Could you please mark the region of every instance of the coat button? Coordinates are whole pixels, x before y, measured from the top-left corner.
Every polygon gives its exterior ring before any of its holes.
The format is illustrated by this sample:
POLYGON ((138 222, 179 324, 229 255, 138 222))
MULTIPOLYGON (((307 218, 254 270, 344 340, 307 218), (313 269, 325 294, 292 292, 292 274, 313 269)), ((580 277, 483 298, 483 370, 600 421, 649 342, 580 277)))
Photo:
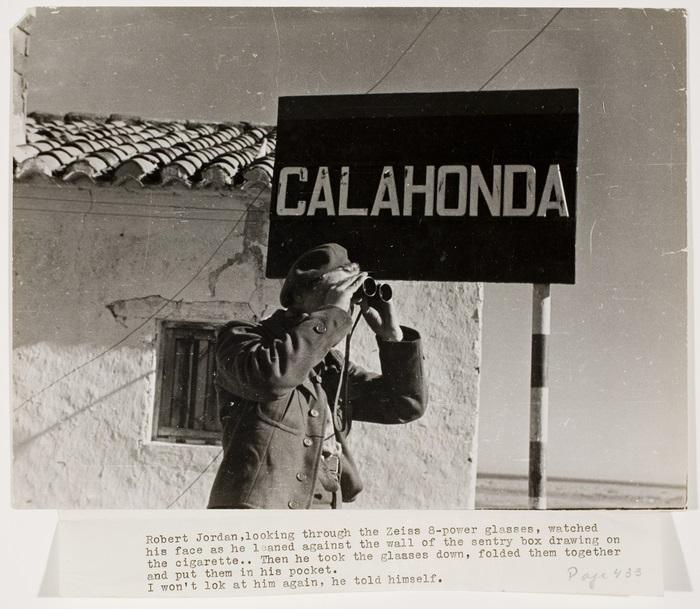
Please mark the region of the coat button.
POLYGON ((303 444, 305 447, 309 447, 312 446, 313 442, 309 437, 305 438, 304 437, 303 444))
POLYGON ((314 327, 314 329, 317 333, 321 334, 326 333, 327 329, 326 324, 323 322, 318 322, 314 327))
POLYGON ((319 415, 319 411, 316 409, 314 408, 309 411, 309 415, 312 417, 318 417, 319 415))
POLYGON ((300 482, 306 481, 308 477, 306 473, 302 472, 298 473, 296 475, 297 480, 302 481, 300 482))
POLYGON ((298 508, 298 502, 294 500, 290 500, 288 503, 288 507, 291 509, 295 509, 298 508))

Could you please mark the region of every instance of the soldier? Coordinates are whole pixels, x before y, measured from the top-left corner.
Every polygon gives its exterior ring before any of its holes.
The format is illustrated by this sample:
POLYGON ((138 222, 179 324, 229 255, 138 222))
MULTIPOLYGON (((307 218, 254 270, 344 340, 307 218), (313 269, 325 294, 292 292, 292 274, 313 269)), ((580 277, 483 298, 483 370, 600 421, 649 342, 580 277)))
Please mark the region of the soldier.
POLYGON ((347 361, 333 347, 351 332, 353 297, 367 276, 339 244, 323 244, 308 251, 295 261, 286 278, 279 298, 284 308, 258 323, 232 321, 218 333, 216 385, 223 430, 223 456, 210 496, 208 508, 338 508, 345 502, 353 501, 363 487, 346 438, 354 420, 387 424, 408 423, 423 415, 427 401, 420 336, 414 329, 398 325, 393 303, 360 301, 362 315, 377 337, 382 375, 371 373, 347 361))

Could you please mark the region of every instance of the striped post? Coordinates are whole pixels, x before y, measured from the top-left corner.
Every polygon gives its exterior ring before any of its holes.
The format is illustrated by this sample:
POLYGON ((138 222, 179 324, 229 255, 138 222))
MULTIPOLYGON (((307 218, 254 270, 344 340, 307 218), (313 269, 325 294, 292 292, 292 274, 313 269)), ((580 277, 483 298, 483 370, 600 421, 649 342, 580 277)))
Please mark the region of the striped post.
POLYGON ((550 324, 551 302, 549 284, 534 284, 533 289, 533 313, 531 359, 530 430, 529 455, 529 509, 542 510, 546 509, 546 475, 545 462, 547 434, 548 406, 547 363, 547 338, 550 333, 550 324))

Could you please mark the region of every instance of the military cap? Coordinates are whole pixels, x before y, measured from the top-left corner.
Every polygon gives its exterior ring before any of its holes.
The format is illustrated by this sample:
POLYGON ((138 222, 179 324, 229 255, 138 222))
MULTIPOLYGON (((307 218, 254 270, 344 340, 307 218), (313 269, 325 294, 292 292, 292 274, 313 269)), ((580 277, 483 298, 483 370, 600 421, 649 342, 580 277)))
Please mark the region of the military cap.
POLYGON ((293 299, 293 293, 296 288, 306 286, 326 273, 341 267, 350 263, 346 249, 338 244, 334 243, 327 243, 315 247, 302 254, 292 265, 287 275, 280 294, 280 301, 283 307, 291 306, 293 299))

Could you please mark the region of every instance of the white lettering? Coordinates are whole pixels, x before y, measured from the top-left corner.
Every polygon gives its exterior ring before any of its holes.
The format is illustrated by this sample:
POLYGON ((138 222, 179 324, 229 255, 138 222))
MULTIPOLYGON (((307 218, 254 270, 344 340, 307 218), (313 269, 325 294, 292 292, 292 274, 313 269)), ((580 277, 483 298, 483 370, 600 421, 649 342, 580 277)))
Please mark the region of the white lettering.
MULTIPOLYGON (((531 165, 493 165, 491 171, 478 165, 446 165, 437 167, 433 165, 425 166, 425 179, 415 183, 415 165, 403 166, 403 184, 397 185, 394 166, 383 166, 372 206, 350 207, 351 202, 361 205, 364 201, 359 194, 350 192, 350 166, 339 167, 339 183, 333 185, 329 166, 319 167, 308 203, 303 199, 288 201, 290 180, 296 177, 301 182, 308 182, 308 169, 304 167, 284 167, 280 170, 276 200, 276 208, 278 216, 313 216, 323 212, 328 216, 378 216, 386 211, 392 216, 455 217, 489 215, 493 217, 540 217, 555 216, 569 218, 569 211, 560 167, 557 163, 549 165, 542 191, 537 190, 536 169, 531 165), (423 202, 416 201, 417 196, 425 197, 423 202), (541 192, 538 204, 536 195, 541 192)), ((295 184, 296 191, 300 192, 299 185, 295 184)))
POLYGON ((377 216, 382 209, 389 209, 392 216, 400 216, 399 204, 393 167, 389 166, 385 166, 382 171, 382 175, 375 197, 374 203, 370 215, 377 216), (388 192, 389 199, 384 199, 388 192))
POLYGON ((438 215, 445 216, 465 216, 467 205, 467 184, 468 180, 467 167, 460 165, 447 165, 439 167, 438 172, 437 201, 436 206, 438 215), (457 208, 446 207, 446 179, 448 174, 457 174, 459 181, 457 208))
POLYGON ((413 211, 413 196, 416 194, 423 194, 425 198, 424 216, 432 216, 434 203, 434 185, 435 167, 431 165, 426 167, 425 185, 414 184, 414 167, 410 165, 405 167, 403 213, 404 216, 411 216, 413 211))
POLYGON ((304 215, 306 208, 306 202, 302 200, 298 200, 296 207, 286 207, 286 201, 288 176, 295 175, 299 175, 299 180, 305 182, 308 178, 308 170, 304 167, 283 167, 280 172, 278 191, 276 205, 276 211, 279 216, 295 216, 304 215))
POLYGON ((349 172, 350 170, 348 166, 343 166, 341 169, 341 174, 339 196, 339 207, 338 216, 366 216, 368 212, 367 208, 347 208, 349 181, 349 172))
POLYGON ((323 166, 319 168, 309 204, 308 215, 311 216, 315 215, 316 210, 325 210, 327 215, 331 216, 335 215, 334 203, 329 174, 328 167, 323 166))
POLYGON ((535 183, 536 175, 535 168, 529 165, 506 165, 504 176, 503 211, 503 216, 531 216, 535 210, 535 183), (515 208, 513 204, 514 176, 518 173, 527 173, 526 192, 526 204, 524 208, 521 207, 515 208))
POLYGON ((492 216, 501 216, 501 181, 502 169, 501 165, 493 165, 493 180, 490 192, 479 165, 471 165, 471 171, 470 198, 470 216, 477 216, 478 212, 479 194, 481 193, 485 201, 492 216))
POLYGON ((558 211, 560 217, 569 217, 569 213, 562 181, 559 164, 549 165, 549 168, 537 214, 539 216, 546 217, 548 211, 553 209, 558 211), (554 190, 554 200, 551 196, 554 190))

